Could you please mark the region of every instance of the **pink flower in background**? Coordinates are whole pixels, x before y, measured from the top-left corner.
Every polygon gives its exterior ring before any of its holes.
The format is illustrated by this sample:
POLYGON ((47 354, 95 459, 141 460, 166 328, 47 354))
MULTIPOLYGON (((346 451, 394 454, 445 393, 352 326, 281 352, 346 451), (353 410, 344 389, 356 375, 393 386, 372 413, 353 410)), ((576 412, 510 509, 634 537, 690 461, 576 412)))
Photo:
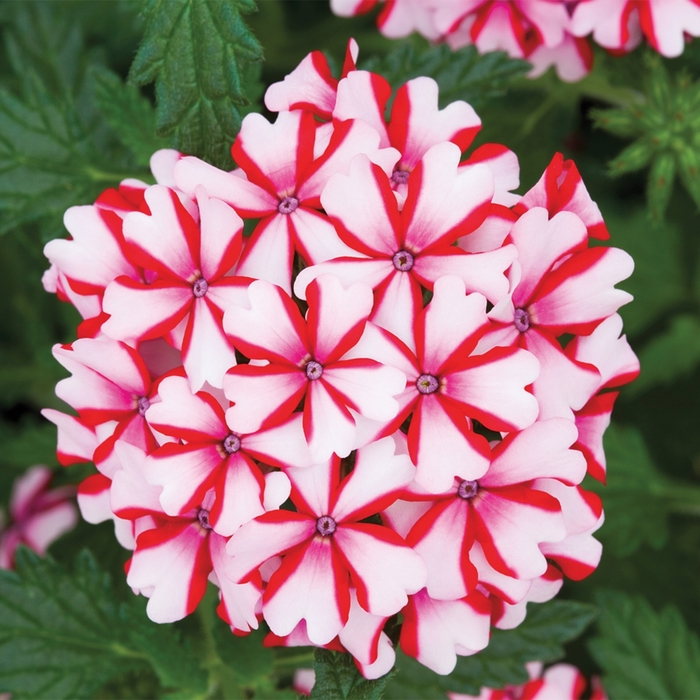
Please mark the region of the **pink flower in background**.
POLYGON ((47 467, 38 465, 32 467, 14 481, 10 498, 9 511, 9 518, 0 529, 0 568, 8 569, 13 568, 15 551, 21 543, 41 555, 45 555, 48 547, 57 539, 74 528, 77 523, 78 515, 73 498, 75 494, 75 487, 68 486, 50 489, 53 472, 47 467))
MULTIPOLYGON (((459 693, 447 693, 448 700, 509 700, 516 698, 523 700, 579 700, 586 694, 587 684, 586 679, 578 669, 568 664, 557 664, 548 668, 543 673, 541 662, 531 662, 526 664, 531 680, 519 686, 508 686, 502 690, 495 690, 488 688, 482 688, 481 693, 477 696, 459 693)), ((607 696, 598 679, 594 677, 591 681, 590 693, 585 696, 592 700, 607 700, 607 696)))

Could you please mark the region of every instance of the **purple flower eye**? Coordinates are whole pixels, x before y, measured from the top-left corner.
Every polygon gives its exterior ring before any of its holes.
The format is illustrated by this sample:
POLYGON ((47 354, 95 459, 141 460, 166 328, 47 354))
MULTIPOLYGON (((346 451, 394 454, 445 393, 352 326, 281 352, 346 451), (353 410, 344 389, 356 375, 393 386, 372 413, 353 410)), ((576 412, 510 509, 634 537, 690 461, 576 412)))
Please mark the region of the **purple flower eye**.
POLYGON ((200 277, 193 285, 193 294, 196 298, 200 298, 204 296, 207 292, 209 287, 208 282, 204 279, 200 277))
POLYGON ((278 212, 282 214, 287 215, 292 213, 299 207, 299 201, 296 197, 288 196, 282 200, 278 206, 278 212))
POLYGON ((523 332, 527 331, 530 327, 530 318, 528 313, 525 309, 519 308, 514 309, 514 324, 516 328, 519 332, 523 332))
POLYGON ((423 394, 431 394, 436 392, 439 387, 439 381, 437 377, 429 374, 421 374, 416 381, 416 386, 419 392, 423 394))
POLYGON ((316 525, 316 529, 319 534, 325 537, 333 534, 337 530, 337 525, 334 519, 331 516, 325 515, 318 518, 316 525))

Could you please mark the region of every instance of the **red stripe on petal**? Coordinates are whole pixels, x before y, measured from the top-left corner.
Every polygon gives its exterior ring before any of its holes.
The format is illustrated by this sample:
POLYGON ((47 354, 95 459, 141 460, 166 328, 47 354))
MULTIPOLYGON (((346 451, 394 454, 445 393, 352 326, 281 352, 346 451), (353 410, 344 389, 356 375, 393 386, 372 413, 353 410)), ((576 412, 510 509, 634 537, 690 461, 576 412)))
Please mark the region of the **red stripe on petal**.
POLYGON ((89 495, 95 495, 109 489, 111 486, 112 480, 101 474, 95 474, 88 477, 80 483, 78 490, 78 494, 89 495))
POLYGON ((196 556, 192 573, 192 577, 189 588, 186 609, 186 614, 191 614, 202 599, 206 591, 207 585, 207 579, 213 568, 211 558, 209 547, 209 535, 203 538, 196 556))

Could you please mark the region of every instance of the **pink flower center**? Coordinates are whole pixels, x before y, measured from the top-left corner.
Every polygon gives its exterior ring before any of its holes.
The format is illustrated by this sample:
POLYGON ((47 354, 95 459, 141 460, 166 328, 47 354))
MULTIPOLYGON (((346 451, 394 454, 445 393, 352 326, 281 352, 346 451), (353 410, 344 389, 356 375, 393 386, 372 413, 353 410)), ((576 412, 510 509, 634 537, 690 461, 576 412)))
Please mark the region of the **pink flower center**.
POLYGON ((201 278, 195 281, 193 285, 193 294, 196 298, 200 298, 204 296, 207 292, 209 287, 208 283, 205 279, 201 278))
POLYGON ((516 308, 514 311, 514 324, 517 330, 521 333, 527 331, 530 327, 530 318, 528 313, 525 309, 521 308, 516 308))
POLYGON ((278 206, 278 212, 287 215, 293 213, 299 205, 299 201, 296 197, 288 196, 282 200, 278 206))
POLYGON ((478 490, 478 481, 463 480, 460 484, 458 488, 458 496, 463 499, 468 500, 472 498, 477 494, 478 490))
POLYGON ((241 441, 238 436, 233 434, 229 434, 223 441, 223 447, 225 451, 229 454, 233 454, 240 450, 241 445, 241 441))
POLYGON ((419 392, 423 394, 431 394, 437 391, 439 387, 439 379, 433 375, 427 374, 421 374, 416 381, 416 386, 419 392))
POLYGON ((150 406, 150 402, 147 397, 143 396, 138 398, 137 403, 137 407, 139 415, 144 416, 146 412, 150 406))
POLYGON ((397 170, 392 173, 391 180, 395 185, 401 185, 406 184, 409 178, 410 174, 408 171, 402 170, 397 170))
POLYGON ((213 529, 209 521, 209 511, 205 509, 199 509, 197 516, 199 523, 204 529, 208 530, 213 529))
POLYGON ((305 366, 305 371, 306 375, 309 380, 318 380, 322 376, 323 372, 323 368, 321 364, 311 359, 305 366))
POLYGON ((334 519, 331 516, 325 515, 318 518, 316 525, 317 532, 324 537, 332 535, 337 529, 337 525, 334 519))
POLYGON ((404 250, 398 250, 391 259, 396 269, 403 272, 407 272, 411 270, 414 265, 414 258, 412 254, 404 250))

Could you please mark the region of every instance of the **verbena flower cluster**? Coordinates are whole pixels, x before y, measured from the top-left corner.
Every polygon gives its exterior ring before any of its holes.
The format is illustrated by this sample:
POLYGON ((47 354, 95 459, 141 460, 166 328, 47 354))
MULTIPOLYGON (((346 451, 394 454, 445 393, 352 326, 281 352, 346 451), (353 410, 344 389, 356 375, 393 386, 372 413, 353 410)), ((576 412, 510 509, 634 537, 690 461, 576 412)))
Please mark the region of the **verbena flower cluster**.
POLYGON ((315 645, 350 652, 366 678, 389 672, 396 652, 386 631, 398 630, 401 649, 438 673, 450 673, 458 655, 474 654, 488 645, 490 627, 513 628, 524 618, 527 601, 547 601, 561 588, 563 575, 579 580, 595 569, 602 550, 592 534, 603 521, 600 499, 579 486, 587 471, 602 481, 606 472, 601 440, 620 386, 635 377, 639 365, 623 335, 617 309, 631 297, 613 286, 632 273, 633 262, 624 251, 598 244, 609 234, 573 163, 557 154, 535 187, 518 197, 518 158, 504 146, 486 143, 463 159, 482 123, 465 101, 438 110, 438 86, 430 78, 414 78, 396 92, 388 122, 384 117, 391 90, 382 76, 355 69, 357 45, 350 42, 341 80, 333 78, 323 55, 315 51, 265 95, 276 122, 250 113, 231 149, 237 168, 230 173, 172 150, 153 155, 154 186, 130 180, 102 194, 94 205, 73 207, 64 216, 70 239, 47 243, 46 287, 73 303, 83 316, 76 342, 54 347, 55 358, 71 373, 55 391, 78 415, 44 411, 58 427, 58 455, 63 464, 94 461, 98 471, 81 484, 77 500, 90 523, 113 519, 119 541, 132 550, 126 582, 149 599, 147 613, 156 622, 177 621, 195 610, 210 580, 220 589, 219 615, 240 635, 268 623, 267 645, 315 645))
MULTIPOLYGON (((696 0, 387 0, 378 17, 379 30, 386 36, 399 39, 416 31, 432 41, 445 41, 454 49, 473 44, 482 53, 498 50, 505 51, 512 57, 526 59, 534 65, 529 77, 537 77, 554 65, 561 80, 573 82, 582 78, 592 69, 593 53, 587 37, 591 35, 596 43, 613 53, 622 54, 635 49, 645 37, 650 46, 666 57, 678 57, 683 51, 686 38, 700 36, 700 2, 696 0)), ((332 10, 339 16, 351 16, 369 11, 378 4, 378 0, 330 0, 332 10)))

